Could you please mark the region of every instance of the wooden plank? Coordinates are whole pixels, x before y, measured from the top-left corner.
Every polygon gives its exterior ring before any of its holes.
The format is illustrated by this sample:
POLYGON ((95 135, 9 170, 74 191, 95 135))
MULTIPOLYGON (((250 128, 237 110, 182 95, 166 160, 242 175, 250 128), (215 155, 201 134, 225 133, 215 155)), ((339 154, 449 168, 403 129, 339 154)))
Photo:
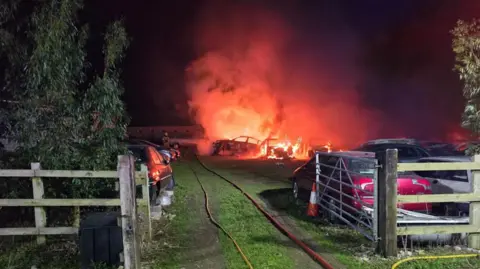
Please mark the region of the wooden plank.
POLYGON ((452 202, 470 202, 474 201, 476 202, 480 202, 480 195, 475 194, 471 193, 462 193, 458 194, 440 194, 418 195, 397 195, 397 203, 431 203, 452 202))
POLYGON ((137 227, 136 218, 133 217, 136 213, 135 192, 135 183, 133 179, 134 175, 134 160, 128 155, 118 156, 118 174, 120 182, 121 217, 123 241, 124 265, 124 269, 140 269, 140 262, 139 250, 137 238, 137 227))
MULTIPOLYGON (((472 248, 479 249, 480 247, 480 202, 471 202, 469 209, 469 223, 477 229, 477 233, 470 233, 468 236, 468 246, 472 248)), ((472 194, 480 197, 480 171, 473 171, 472 174, 473 179, 472 186, 472 194)), ((480 166, 480 155, 474 155, 474 162, 480 166)))
POLYGON ((120 199, 0 199, 0 206, 14 207, 27 206, 45 206, 52 207, 89 206, 120 206, 120 199))
POLYGON ((64 170, 39 170, 41 171, 36 171, 34 176, 37 177, 46 177, 69 178, 118 178, 117 172, 115 171, 86 171, 78 170, 74 171, 64 170))
MULTIPOLYGON (((42 179, 37 177, 32 177, 33 198, 41 201, 44 197, 44 187, 42 179)), ((38 206, 34 208, 35 224, 36 228, 43 228, 47 226, 46 212, 44 208, 38 206)), ((41 169, 40 163, 31 163, 31 168, 34 174, 41 169)), ((46 243, 46 237, 43 235, 39 235, 36 240, 39 245, 46 243)))
POLYGON ((441 171, 462 170, 480 170, 480 163, 472 162, 443 162, 445 163, 439 162, 434 163, 398 163, 397 168, 397 172, 410 171, 441 171))
POLYGON ((135 181, 137 186, 139 185, 143 185, 144 181, 146 180, 144 179, 148 179, 148 173, 145 173, 140 171, 139 173, 138 170, 135 174, 135 181))
POLYGON ((17 170, 4 169, 0 170, 0 178, 5 177, 25 177, 30 178, 34 176, 34 171, 30 170, 17 170))
POLYGON ((60 235, 77 234, 78 232, 78 228, 74 227, 43 227, 41 228, 0 228, 0 236, 26 235, 60 235))
POLYGON ((397 227, 397 235, 414 235, 435 234, 445 234, 468 233, 476 233, 480 232, 480 229, 470 224, 468 225, 431 225, 417 226, 413 226, 397 227))
MULTIPOLYGON (((142 164, 141 169, 145 176, 143 180, 142 189, 142 199, 143 203, 140 207, 144 209, 143 210, 145 217, 146 227, 147 241, 151 241, 153 236, 151 218, 150 196, 150 191, 148 175, 148 169, 146 165, 142 164)), ((137 201, 138 203, 138 198, 137 201)))
MULTIPOLYGON (((120 206, 120 199, 0 199, 0 207, 25 207, 32 206, 55 207, 68 207, 81 206, 79 207, 88 206, 120 206)), ((139 205, 145 205, 145 201, 141 198, 136 200, 139 205)))
POLYGON ((377 219, 379 240, 377 250, 380 254, 386 257, 397 256, 397 193, 397 173, 398 153, 397 149, 388 149, 384 152, 377 154, 377 158, 379 163, 377 191, 378 197, 378 208, 377 219))
MULTIPOLYGON (((2 169, 0 172, 0 178, 5 177, 29 177, 27 178, 35 177, 40 177, 44 178, 48 177, 69 178, 118 178, 117 171, 87 171, 79 170, 75 171, 65 170, 42 170, 38 171, 28 170, 20 170, 2 169)), ((136 171, 135 178, 143 182, 143 179, 147 176, 142 171, 136 171)))

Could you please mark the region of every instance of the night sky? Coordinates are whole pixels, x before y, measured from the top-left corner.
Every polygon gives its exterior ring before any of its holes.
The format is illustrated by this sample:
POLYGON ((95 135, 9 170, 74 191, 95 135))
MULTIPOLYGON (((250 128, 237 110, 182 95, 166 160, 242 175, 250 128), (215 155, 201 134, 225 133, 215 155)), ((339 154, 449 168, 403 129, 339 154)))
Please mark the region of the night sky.
MULTIPOLYGON (((201 13, 216 6, 218 2, 233 2, 256 6, 275 11, 296 31, 306 37, 302 42, 314 48, 320 43, 322 50, 328 50, 329 60, 340 66, 356 65, 359 79, 356 88, 364 106, 380 111, 386 120, 382 123, 397 129, 420 130, 414 134, 429 136, 433 133, 451 131, 459 125, 463 104, 461 85, 456 74, 452 71, 454 58, 451 48, 451 30, 458 19, 469 20, 480 13, 480 2, 475 0, 421 0, 375 1, 371 0, 293 1, 153 1, 104 0, 100 1, 87 1, 86 11, 94 28, 101 29, 102 25, 115 18, 124 17, 132 42, 123 67, 123 77, 126 89, 125 100, 134 126, 155 125, 190 125, 185 87, 185 67, 204 52, 198 50, 195 29, 201 13), (337 40, 330 44, 327 40, 337 40), (352 57, 352 45, 355 51, 352 57)), ((341 77, 342 68, 338 68, 335 75, 341 77)), ((223 15, 219 7, 214 14, 223 15)))

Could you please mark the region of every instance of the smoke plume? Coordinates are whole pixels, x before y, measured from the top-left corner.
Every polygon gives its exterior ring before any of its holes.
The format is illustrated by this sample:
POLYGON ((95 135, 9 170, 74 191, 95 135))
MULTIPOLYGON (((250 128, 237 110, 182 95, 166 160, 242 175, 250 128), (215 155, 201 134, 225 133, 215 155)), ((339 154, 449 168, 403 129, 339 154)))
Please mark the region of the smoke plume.
POLYGON ((322 32, 329 31, 327 27, 319 27, 315 36, 312 31, 304 32, 293 19, 293 23, 286 19, 284 13, 264 8, 256 4, 224 5, 218 4, 206 7, 198 19, 196 31, 196 45, 200 57, 191 63, 187 70, 187 87, 190 100, 189 105, 196 122, 204 127, 207 137, 211 139, 224 138, 232 138, 242 135, 247 135, 262 139, 271 136, 276 136, 328 142, 339 145, 358 143, 376 135, 379 118, 378 114, 362 106, 356 87, 359 80, 354 62, 356 54, 356 41, 348 31, 348 27, 340 28, 335 34, 323 33, 329 38, 321 38, 322 32))

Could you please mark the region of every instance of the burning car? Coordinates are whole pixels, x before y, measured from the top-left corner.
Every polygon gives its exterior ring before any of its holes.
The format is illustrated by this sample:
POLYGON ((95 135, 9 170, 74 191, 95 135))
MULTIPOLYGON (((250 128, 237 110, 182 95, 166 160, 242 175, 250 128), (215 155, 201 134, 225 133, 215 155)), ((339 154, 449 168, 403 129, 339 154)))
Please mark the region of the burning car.
POLYGON ((210 155, 230 156, 245 155, 258 153, 260 149, 260 140, 249 136, 240 136, 233 139, 228 139, 216 140, 213 144, 212 154, 210 155))
POLYGON ((271 159, 289 159, 294 158, 298 156, 301 145, 301 137, 294 143, 287 139, 267 138, 261 143, 260 148, 260 157, 271 159))
POLYGON ((261 141, 253 137, 247 136, 240 136, 233 139, 225 139, 214 141, 212 149, 212 155, 227 156, 239 156, 255 158, 274 159, 304 159, 308 158, 308 155, 314 151, 319 151, 332 152, 332 145, 328 142, 317 147, 313 147, 308 143, 303 142, 301 137, 299 137, 295 140, 291 140, 287 138, 269 137, 261 141))

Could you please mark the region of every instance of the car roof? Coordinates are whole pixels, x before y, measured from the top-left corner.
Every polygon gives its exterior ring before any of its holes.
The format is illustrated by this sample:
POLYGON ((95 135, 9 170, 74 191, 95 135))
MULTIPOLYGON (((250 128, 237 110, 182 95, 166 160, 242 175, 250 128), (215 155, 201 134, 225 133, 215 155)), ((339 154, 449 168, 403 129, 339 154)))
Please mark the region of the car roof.
POLYGON ((375 157, 375 153, 371 152, 361 151, 337 151, 326 153, 327 152, 317 151, 319 153, 323 155, 328 155, 340 157, 349 157, 368 158, 373 158, 375 157))
POLYGON ((471 162, 472 160, 473 159, 469 156, 439 156, 435 157, 425 157, 418 160, 419 161, 432 161, 451 162, 471 162))
POLYGON ((136 148, 145 149, 152 146, 149 145, 141 144, 127 144, 127 148, 136 148))
POLYGON ((377 139, 368 141, 362 145, 369 145, 388 144, 415 144, 413 145, 419 144, 419 141, 415 139, 403 138, 389 138, 385 139, 377 139))
POLYGON ((367 143, 360 146, 360 148, 367 147, 385 147, 389 146, 393 148, 402 147, 408 147, 423 148, 421 145, 417 144, 405 143, 394 142, 390 143, 386 143, 370 144, 367 143))

